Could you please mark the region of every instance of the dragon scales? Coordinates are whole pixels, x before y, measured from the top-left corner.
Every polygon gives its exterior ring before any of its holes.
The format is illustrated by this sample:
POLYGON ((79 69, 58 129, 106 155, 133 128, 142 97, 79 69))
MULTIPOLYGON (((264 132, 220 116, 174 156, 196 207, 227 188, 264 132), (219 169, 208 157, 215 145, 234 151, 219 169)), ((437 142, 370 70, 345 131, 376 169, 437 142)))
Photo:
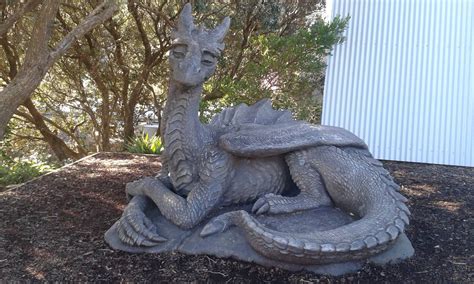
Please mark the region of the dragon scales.
POLYGON ((163 166, 158 176, 146 178, 127 184, 126 191, 131 200, 113 229, 123 246, 144 248, 163 246, 172 240, 160 233, 161 229, 146 213, 154 209, 171 224, 185 231, 200 230, 200 238, 205 239, 236 228, 242 232, 247 243, 260 255, 269 259, 286 263, 307 265, 333 263, 365 259, 390 248, 403 233, 409 222, 410 212, 405 204, 407 200, 398 192, 399 188, 379 161, 374 159, 361 139, 341 128, 313 125, 293 119, 289 111, 273 110, 268 99, 251 106, 243 104, 226 109, 205 126, 199 120, 199 108, 203 83, 214 73, 218 59, 224 47, 223 40, 231 22, 228 17, 212 31, 193 24, 190 4, 185 4, 172 35, 173 42, 169 57, 171 75, 167 103, 164 113, 162 132, 165 148, 162 158, 163 166), (286 216, 292 218, 319 208, 338 208, 352 217, 351 222, 325 230, 282 231, 261 222, 258 216, 286 216), (253 203, 250 211, 241 209, 214 214, 225 207, 253 203))

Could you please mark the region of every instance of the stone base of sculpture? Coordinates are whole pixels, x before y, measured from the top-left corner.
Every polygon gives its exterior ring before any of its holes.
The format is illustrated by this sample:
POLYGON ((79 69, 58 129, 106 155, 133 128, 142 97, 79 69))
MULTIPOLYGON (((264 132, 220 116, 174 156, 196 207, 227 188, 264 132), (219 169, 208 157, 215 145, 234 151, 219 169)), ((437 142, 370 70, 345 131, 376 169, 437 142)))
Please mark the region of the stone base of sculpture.
MULTIPOLYGON (((233 227, 224 232, 203 238, 199 235, 203 227, 211 218, 232 210, 243 209, 250 210, 251 206, 245 208, 237 207, 222 208, 200 224, 191 230, 183 230, 166 220, 156 208, 145 213, 160 230, 160 234, 169 240, 155 247, 144 247, 130 246, 124 243, 119 239, 116 229, 116 224, 105 233, 105 241, 114 249, 134 253, 157 253, 174 251, 192 255, 203 254, 226 258, 232 258, 243 261, 256 263, 264 266, 281 268, 292 271, 307 270, 315 273, 335 276, 357 271, 363 266, 364 261, 355 261, 322 265, 313 265, 307 266, 281 262, 269 259, 255 252, 250 246, 239 228, 233 227)), ((269 228, 279 231, 296 233, 301 232, 329 230, 353 222, 352 217, 337 208, 325 207, 312 210, 290 214, 268 215, 263 215, 256 217, 260 222, 269 228)), ((410 257, 414 254, 413 246, 404 234, 399 237, 391 248, 377 255, 371 257, 366 261, 381 265, 388 263, 395 263, 410 257)))

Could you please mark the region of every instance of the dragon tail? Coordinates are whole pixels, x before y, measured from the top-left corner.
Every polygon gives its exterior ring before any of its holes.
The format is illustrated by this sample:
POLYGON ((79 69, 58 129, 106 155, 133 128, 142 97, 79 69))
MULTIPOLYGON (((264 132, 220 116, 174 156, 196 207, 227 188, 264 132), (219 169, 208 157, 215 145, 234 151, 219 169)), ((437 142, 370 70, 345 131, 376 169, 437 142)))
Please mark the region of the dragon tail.
POLYGON ((403 232, 409 221, 410 212, 405 203, 407 199, 398 192, 399 186, 395 183, 379 161, 375 160, 370 155, 361 155, 359 151, 353 152, 334 147, 317 147, 307 151, 315 160, 314 165, 321 174, 329 194, 337 206, 358 216, 358 220, 331 230, 302 233, 290 233, 277 231, 267 227, 247 212, 242 210, 225 213, 212 220, 201 232, 203 236, 214 233, 218 230, 222 231, 233 225, 237 226, 242 229, 250 245, 259 253, 269 258, 288 262, 304 264, 321 264, 364 259, 380 252, 390 247, 403 232))

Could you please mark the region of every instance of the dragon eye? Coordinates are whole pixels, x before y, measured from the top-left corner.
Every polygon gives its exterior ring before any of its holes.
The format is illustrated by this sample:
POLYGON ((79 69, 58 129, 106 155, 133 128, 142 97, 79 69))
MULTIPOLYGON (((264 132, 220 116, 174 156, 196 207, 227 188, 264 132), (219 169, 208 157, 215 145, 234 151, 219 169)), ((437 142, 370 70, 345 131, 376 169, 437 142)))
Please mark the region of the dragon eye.
POLYGON ((171 51, 173 56, 178 59, 183 59, 185 57, 187 50, 187 46, 182 44, 177 44, 179 45, 174 46, 171 51))
POLYGON ((181 59, 185 57, 185 54, 184 53, 179 51, 173 50, 173 56, 179 59, 181 59))
POLYGON ((205 51, 202 56, 201 63, 206 66, 211 66, 215 64, 216 58, 214 55, 209 52, 205 51))
POLYGON ((215 63, 213 61, 204 59, 200 62, 203 64, 207 66, 211 66, 215 63))

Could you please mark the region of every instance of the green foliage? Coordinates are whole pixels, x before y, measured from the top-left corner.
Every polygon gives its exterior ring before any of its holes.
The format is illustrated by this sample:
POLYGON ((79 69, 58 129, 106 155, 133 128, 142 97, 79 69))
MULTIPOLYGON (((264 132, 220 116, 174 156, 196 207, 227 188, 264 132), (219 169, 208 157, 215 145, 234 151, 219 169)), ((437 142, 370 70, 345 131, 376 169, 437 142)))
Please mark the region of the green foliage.
MULTIPOLYGON (((84 154, 97 151, 111 151, 123 149, 123 141, 128 141, 130 127, 144 121, 145 113, 156 113, 156 120, 161 119, 168 89, 169 71, 167 56, 171 43, 171 32, 178 14, 186 1, 171 0, 167 1, 119 1, 119 10, 112 18, 83 37, 51 68, 32 99, 34 104, 43 117, 47 129, 41 124, 36 124, 28 108, 20 107, 9 125, 7 153, 10 157, 49 161, 56 155, 51 140, 44 137, 44 133, 53 134, 74 152, 84 154)), ((271 98, 275 109, 291 109, 296 118, 318 123, 321 111, 321 96, 314 95, 322 92, 326 59, 334 45, 343 42, 343 33, 348 23, 348 18, 335 18, 330 23, 323 19, 325 1, 316 0, 300 1, 215 1, 193 0, 194 23, 212 28, 226 16, 231 16, 231 27, 225 39, 225 48, 215 75, 205 84, 200 112, 202 121, 206 122, 224 108, 242 103, 252 104, 263 98, 271 98)), ((16 23, 4 39, 9 43, 0 46, 0 86, 12 80, 8 75, 21 66, 34 22, 34 13, 30 13, 16 23)), ((53 33, 52 45, 57 42, 95 7, 97 1, 69 1, 67 5, 61 5, 53 33)), ((130 152, 147 153, 161 152, 161 145, 154 137, 135 137, 127 146, 130 152)))
MULTIPOLYGON (((349 17, 344 18, 336 17, 332 22, 328 23, 319 18, 308 26, 298 27, 293 33, 281 34, 276 31, 259 34, 249 39, 252 54, 248 56, 250 60, 243 65, 238 77, 231 73, 216 77, 207 84, 205 90, 211 94, 216 89, 225 94, 217 101, 203 103, 204 115, 212 116, 215 112, 226 106, 234 105, 242 102, 252 104, 263 98, 271 97, 275 108, 289 108, 298 119, 302 119, 315 123, 319 122, 321 110, 321 100, 313 94, 316 89, 321 91, 324 83, 324 72, 326 65, 326 58, 330 55, 334 45, 344 41, 343 32, 347 26, 349 17)), ((229 53, 223 60, 223 65, 232 64, 228 61, 235 60, 235 56, 229 53)))
POLYGON ((42 159, 45 158, 41 156, 32 157, 25 157, 22 152, 22 149, 16 149, 16 145, 12 145, 11 136, 11 132, 7 131, 4 139, 0 143, 0 189, 5 186, 22 183, 49 172, 60 166, 57 164, 49 162, 44 162, 48 159, 42 159))
POLYGON ((140 136, 137 136, 130 141, 129 142, 126 146, 127 151, 132 153, 155 154, 159 154, 163 151, 163 147, 162 142, 160 137, 155 136, 149 137, 148 133, 140 136))
POLYGON ((10 158, 12 157, 7 156, 5 152, 0 149, 0 186, 5 186, 13 184, 17 184, 25 182, 35 177, 39 176, 48 172, 54 169, 54 167, 45 163, 37 163, 33 161, 27 161, 10 158))

